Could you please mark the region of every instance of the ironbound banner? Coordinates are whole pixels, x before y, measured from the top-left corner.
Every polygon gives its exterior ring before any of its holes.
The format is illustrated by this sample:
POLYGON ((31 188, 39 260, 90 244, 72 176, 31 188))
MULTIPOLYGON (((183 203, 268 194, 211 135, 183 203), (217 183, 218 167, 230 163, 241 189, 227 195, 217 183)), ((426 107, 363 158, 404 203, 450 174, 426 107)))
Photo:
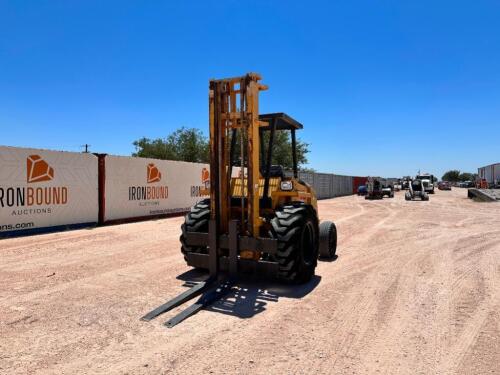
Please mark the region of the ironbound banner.
POLYGON ((0 146, 0 236, 11 232, 41 228, 98 222, 98 180, 97 157, 89 154, 0 146))
POLYGON ((130 157, 106 156, 105 161, 105 184, 104 203, 105 211, 104 218, 105 222, 133 218, 171 214, 188 211, 197 201, 207 197, 210 178, 207 164, 130 157))
MULTIPOLYGON (((0 237, 5 237, 15 233, 29 232, 44 228, 62 227, 60 229, 96 223, 117 222, 124 220, 154 217, 186 212, 198 201, 209 197, 210 172, 208 164, 131 157, 89 154, 0 146, 0 237)), ((353 194, 353 178, 349 176, 341 176, 330 174, 299 172, 299 178, 309 183, 315 190, 319 199, 353 194)), ((241 167, 233 167, 232 177, 241 177, 241 167)))

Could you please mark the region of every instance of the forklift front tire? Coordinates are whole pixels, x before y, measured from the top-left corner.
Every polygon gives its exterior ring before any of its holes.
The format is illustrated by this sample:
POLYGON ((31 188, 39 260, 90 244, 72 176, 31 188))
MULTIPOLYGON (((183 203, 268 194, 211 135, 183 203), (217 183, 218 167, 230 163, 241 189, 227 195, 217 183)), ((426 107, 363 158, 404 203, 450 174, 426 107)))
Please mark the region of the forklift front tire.
POLYGON ((208 222, 210 218, 210 199, 204 199, 191 208, 190 212, 185 217, 185 223, 181 226, 182 232, 180 237, 181 247, 181 251, 184 255, 185 260, 187 261, 186 253, 195 253, 208 254, 208 248, 204 246, 202 247, 194 247, 186 244, 184 233, 189 232, 208 233, 208 222))
POLYGON ((276 211, 276 217, 271 222, 273 235, 278 239, 278 250, 276 257, 279 264, 279 278, 285 281, 298 284, 308 282, 314 274, 317 263, 319 242, 318 237, 319 232, 317 220, 310 207, 300 203, 287 205, 280 208, 276 211))

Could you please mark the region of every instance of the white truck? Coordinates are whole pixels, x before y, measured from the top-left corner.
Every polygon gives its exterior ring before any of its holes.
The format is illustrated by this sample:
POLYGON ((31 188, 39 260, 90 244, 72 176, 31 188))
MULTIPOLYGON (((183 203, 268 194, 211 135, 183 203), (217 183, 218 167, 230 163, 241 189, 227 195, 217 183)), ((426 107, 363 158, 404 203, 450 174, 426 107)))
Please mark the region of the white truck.
POLYGON ((434 194, 434 176, 430 174, 426 173, 424 174, 420 174, 416 176, 416 180, 421 180, 424 187, 426 193, 430 194, 434 194))

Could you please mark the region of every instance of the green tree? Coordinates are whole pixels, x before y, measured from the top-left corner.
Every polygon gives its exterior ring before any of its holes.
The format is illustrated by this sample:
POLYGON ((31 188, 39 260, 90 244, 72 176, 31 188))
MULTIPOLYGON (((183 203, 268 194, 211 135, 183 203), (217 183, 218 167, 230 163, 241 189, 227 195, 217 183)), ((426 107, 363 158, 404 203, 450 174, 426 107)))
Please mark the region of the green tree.
POLYGON ((199 129, 182 127, 171 134, 164 139, 150 139, 144 137, 132 143, 136 147, 136 152, 132 154, 134 156, 170 160, 174 160, 192 162, 209 162, 209 144, 208 140, 199 129))
MULTIPOLYGON (((131 155, 138 157, 143 157, 170 160, 176 160, 192 162, 209 162, 209 141, 200 130, 192 128, 186 128, 182 127, 165 138, 151 139, 144 137, 132 143, 137 151, 131 155)), ((276 131, 273 146, 273 153, 272 164, 277 165, 281 165, 287 169, 292 169, 293 164, 291 140, 290 133, 286 131, 276 131)), ((298 138, 296 143, 297 151, 297 161, 299 168, 308 161, 306 155, 309 151, 309 145, 298 138)), ((263 155, 266 155, 269 142, 269 132, 264 132, 263 141, 263 155)), ((240 150, 238 137, 236 144, 235 151, 235 160, 239 160, 240 150)))
POLYGON ((476 177, 476 174, 464 172, 462 173, 461 173, 459 177, 460 181, 475 181, 476 177))
MULTIPOLYGON (((273 144, 272 165, 281 165, 286 169, 293 169, 293 164, 292 147, 290 133, 289 131, 276 131, 273 144)), ((300 167, 308 162, 307 155, 309 152, 309 144, 297 139, 296 142, 297 158, 297 162, 299 169, 303 169, 300 167)), ((266 154, 268 149, 270 132, 264 132, 263 140, 264 154, 266 154)))
POLYGON ((457 182, 461 181, 460 180, 460 171, 458 170, 448 170, 442 177, 442 181, 457 182))

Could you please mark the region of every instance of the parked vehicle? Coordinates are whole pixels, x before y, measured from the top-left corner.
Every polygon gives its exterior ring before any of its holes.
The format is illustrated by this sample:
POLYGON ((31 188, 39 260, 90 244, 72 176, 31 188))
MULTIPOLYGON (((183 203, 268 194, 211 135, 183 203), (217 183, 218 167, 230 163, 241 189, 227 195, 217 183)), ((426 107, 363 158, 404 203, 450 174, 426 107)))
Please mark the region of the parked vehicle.
POLYGON ((445 181, 442 181, 438 183, 438 189, 441 190, 451 190, 451 184, 449 182, 445 181))
POLYGON ((471 188, 475 187, 475 183, 471 181, 462 181, 464 182, 459 182, 458 186, 464 188, 471 188))
POLYGON ((422 174, 420 174, 416 176, 415 180, 421 180, 423 184, 425 191, 426 192, 430 194, 434 194, 434 176, 430 174, 426 173, 422 174))
POLYGON ((394 198, 394 189, 392 185, 388 185, 390 186, 384 186, 382 189, 382 196, 386 196, 390 198, 394 198))
POLYGON ((379 180, 375 178, 369 177, 367 183, 367 194, 365 195, 365 199, 383 199, 382 186, 382 185, 379 180))
POLYGON ((401 188, 405 190, 408 190, 409 188, 409 182, 411 179, 410 177, 406 176, 401 180, 401 188))
POLYGON ((366 185, 360 185, 358 188, 357 195, 360 196, 365 196, 367 193, 367 189, 366 185))

